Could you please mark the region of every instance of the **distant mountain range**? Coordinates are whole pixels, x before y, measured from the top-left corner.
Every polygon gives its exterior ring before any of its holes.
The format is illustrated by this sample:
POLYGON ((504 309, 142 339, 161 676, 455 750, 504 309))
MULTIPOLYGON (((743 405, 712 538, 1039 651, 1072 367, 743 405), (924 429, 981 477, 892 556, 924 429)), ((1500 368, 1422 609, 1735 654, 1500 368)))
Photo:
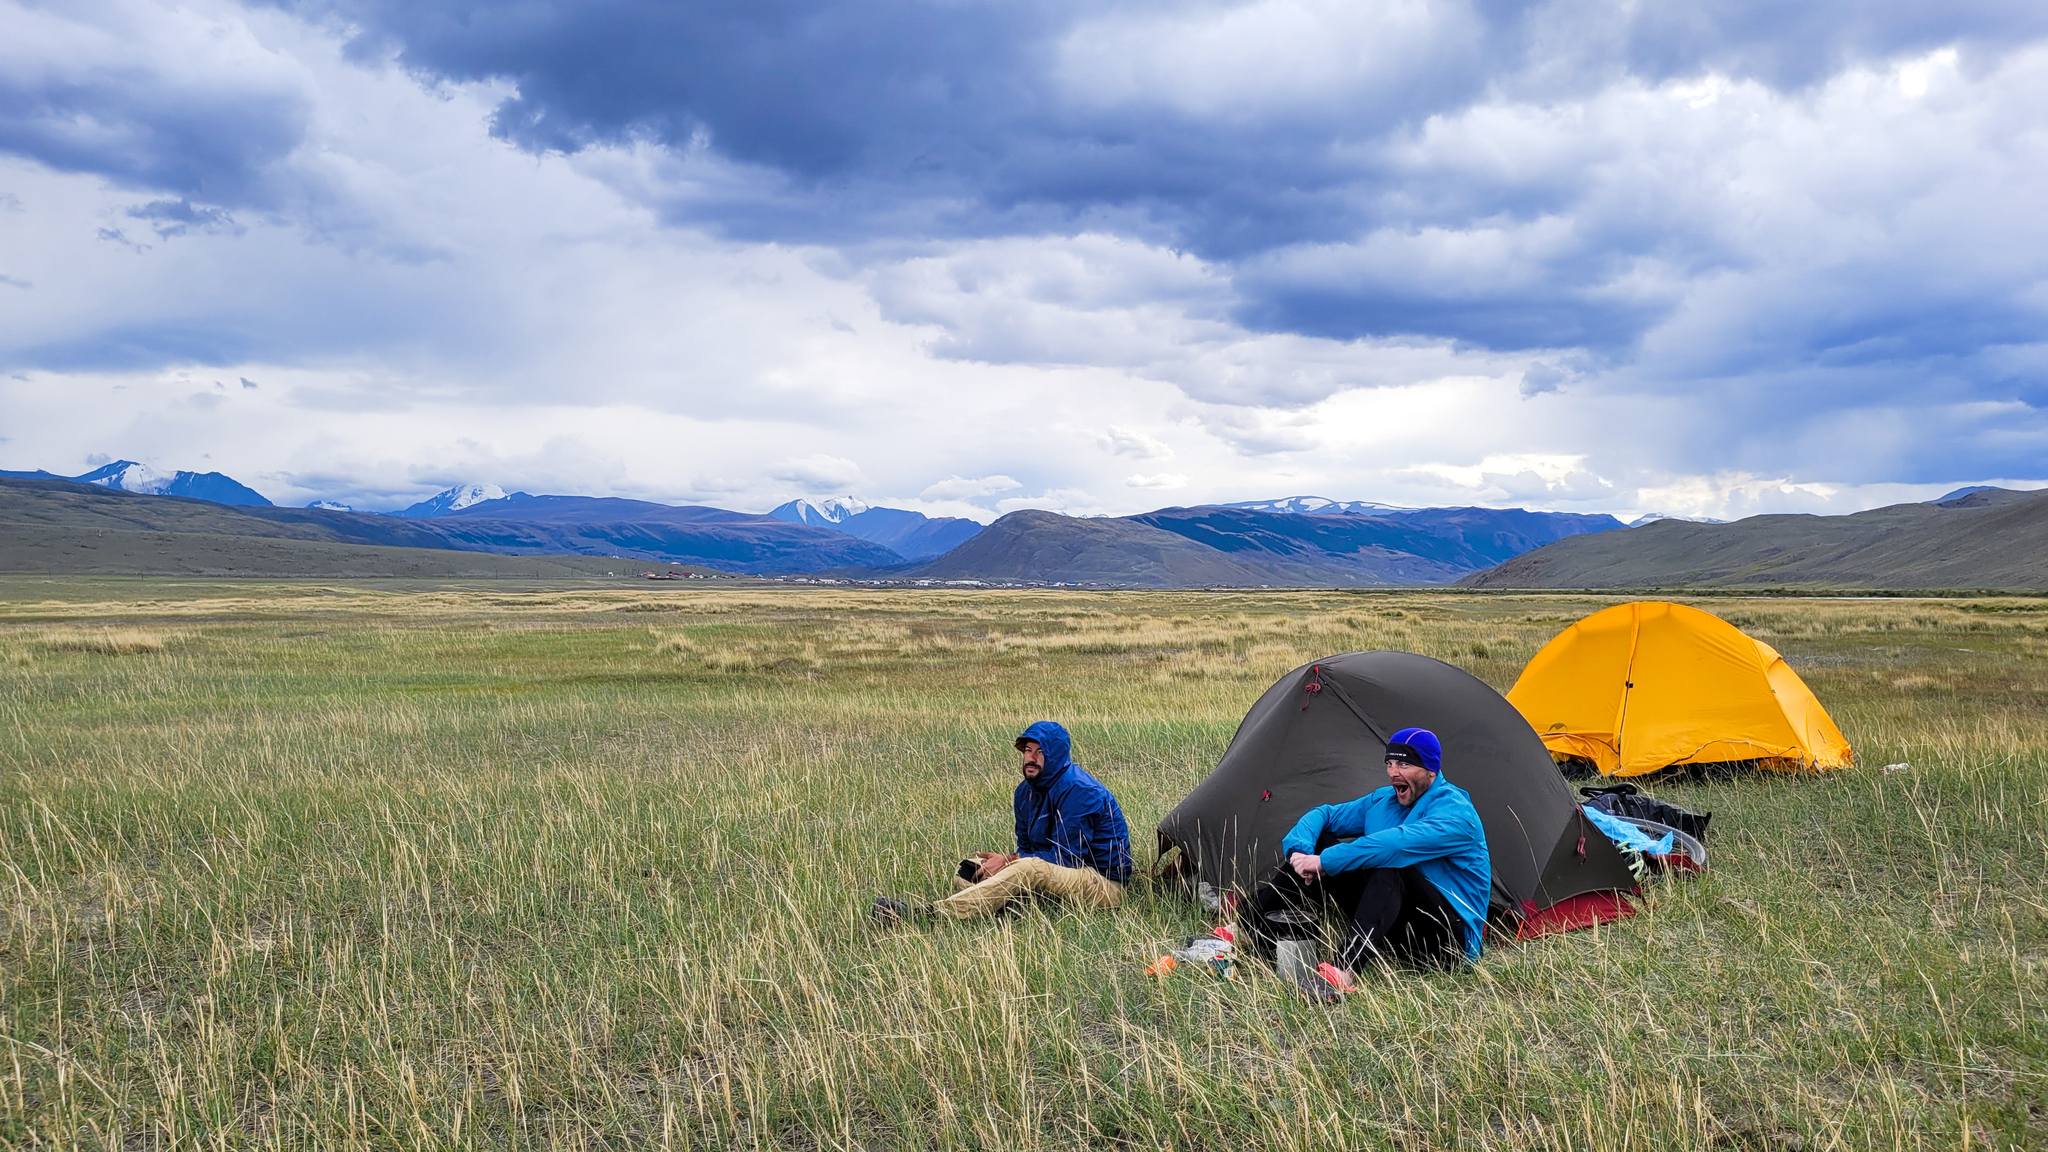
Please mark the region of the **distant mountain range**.
MULTIPOLYGON (((115 489, 124 503, 80 505, 100 514, 118 515, 130 530, 164 533, 167 554, 183 547, 169 537, 190 531, 217 538, 284 539, 387 548, 410 548, 541 557, 584 556, 624 559, 614 570, 632 567, 631 561, 692 565, 735 573, 787 574, 833 568, 901 565, 902 559, 885 548, 837 532, 786 523, 767 517, 708 508, 674 507, 637 501, 554 496, 506 498, 429 520, 316 509, 221 505, 195 500, 138 495, 115 489)), ((36 507, 62 505, 59 494, 89 491, 69 481, 0 480, 0 551, 17 538, 47 539, 37 526, 63 523, 38 516, 36 507)), ((185 570, 144 566, 136 571, 185 570)))
MULTIPOLYGON (((295 540, 358 548, 419 549, 525 557, 599 557, 769 575, 829 573, 844 577, 1160 587, 1241 586, 1362 586, 1458 583, 1481 587, 1621 587, 1714 584, 1832 584, 1875 587, 2029 587, 2046 583, 2027 513, 2017 510, 2035 495, 1973 485, 1934 502, 1844 516, 1765 516, 1732 523, 1646 516, 1629 530, 1612 516, 1469 507, 1413 508, 1309 496, 1165 509, 1131 516, 1074 518, 1040 510, 1011 513, 985 528, 974 521, 869 505, 850 496, 790 501, 765 515, 626 499, 511 493, 488 483, 459 484, 392 514, 363 513, 329 501, 286 510, 220 473, 161 473, 127 460, 72 478, 41 472, 0 472, 16 519, 0 516, 0 553, 18 540, 48 536, 28 505, 75 485, 175 504, 229 505, 214 517, 123 504, 120 516, 140 524, 156 514, 165 533, 197 533, 221 540, 295 540), (1987 524, 2010 538, 1986 537, 1987 524)), ((140 544, 122 555, 152 554, 140 544)))
POLYGON ((1417 511, 1415 509, 1366 501, 1338 501, 1316 496, 1297 496, 1274 500, 1237 502, 1216 505, 1220 507, 1246 509, 1257 511, 1313 515, 1355 514, 1372 515, 1417 511))
POLYGON ((2048 589, 2048 491, 2020 492, 1980 486, 1962 490, 1934 503, 1903 504, 1842 516, 1766 515, 1718 525, 1666 520, 1620 534, 1571 538, 1540 547, 1459 582, 1476 588, 1562 588, 1789 587, 1899 589, 2048 589))
MULTIPOLYGON (((468 483, 450 488, 392 514, 408 518, 431 518, 462 511, 480 503, 505 499, 507 495, 503 489, 493 484, 468 483)), ((324 506, 318 502, 307 507, 324 506)))
MULTIPOLYGON (((1308 586, 1370 586, 1447 583, 1535 547, 1575 534, 1617 530, 1623 526, 1611 516, 1468 508, 1382 510, 1375 513, 1269 511, 1256 504, 1173 508, 1122 518, 1072 518, 1034 510, 1004 516, 963 545, 905 574, 913 578, 1094 583, 1158 587, 1237 585, 1308 586)), ((1301 507, 1312 497, 1262 503, 1269 507, 1301 507)), ((1313 507, 1336 508, 1336 501, 1320 501, 1313 507)))
POLYGON ((165 497, 56 479, 0 478, 0 572, 51 574, 188 575, 247 577, 565 577, 629 573, 632 561, 578 556, 516 556, 447 548, 443 540, 423 532, 381 542, 350 534, 351 521, 403 526, 408 522, 384 517, 219 503, 179 497, 165 497))
POLYGON ((949 517, 932 518, 911 510, 872 507, 848 496, 817 501, 795 499, 770 511, 767 515, 784 521, 840 531, 886 547, 907 560, 925 559, 946 553, 981 532, 983 525, 970 519, 949 517))
MULTIPOLYGON (((1302 496, 1241 507, 1171 508, 1125 518, 1074 518, 1047 512, 1013 513, 986 529, 970 519, 927 517, 914 511, 872 507, 851 498, 790 501, 768 516, 625 499, 510 493, 488 484, 454 486, 389 516, 328 505, 287 510, 245 500, 234 507, 241 520, 205 523, 212 537, 288 538, 375 548, 415 548, 508 555, 609 557, 771 576, 831 572, 849 576, 1171 587, 1216 585, 1343 586, 1445 583, 1523 551, 1574 533, 1619 528, 1612 517, 1486 509, 1404 509, 1302 496), (1263 509, 1313 508, 1313 513, 1263 509)), ((130 469, 76 479, 29 473, 61 483, 89 483, 123 492, 157 482, 130 469)))
POLYGON ((40 470, 24 472, 0 470, 0 477, 58 480, 87 484, 140 494, 179 496, 235 506, 271 506, 271 502, 260 494, 219 472, 196 473, 189 471, 162 473, 134 461, 120 460, 81 475, 66 477, 40 470))
POLYGON ((625 499, 513 493, 503 497, 478 501, 429 517, 405 518, 292 510, 306 515, 347 516, 350 537, 383 542, 393 525, 406 525, 406 531, 427 534, 440 541, 439 547, 513 554, 574 554, 611 556, 702 566, 730 572, 784 574, 857 566, 888 567, 902 564, 904 559, 885 547, 839 532, 783 522, 770 517, 699 506, 675 506, 625 499))
MULTIPOLYGON (((496 485, 472 483, 454 486, 393 514, 402 518, 429 520, 458 517, 550 524, 560 531, 576 526, 574 537, 558 534, 554 542, 577 549, 602 548, 608 554, 639 555, 685 563, 712 563, 712 556, 729 552, 736 524, 755 523, 754 535, 760 536, 759 516, 693 506, 672 506, 640 501, 508 493, 496 485), (720 540, 682 540, 673 529, 684 524, 692 526, 687 534, 720 536, 720 540), (628 530, 630 524, 666 526, 653 532, 628 530), (727 526, 712 531, 704 526, 715 523, 727 526)), ((767 518, 797 526, 820 529, 880 546, 885 552, 834 547, 811 559, 818 568, 854 565, 890 566, 940 555, 981 530, 979 522, 961 518, 929 518, 915 511, 872 507, 850 496, 790 501, 767 514, 767 518)), ((772 565, 760 571, 793 571, 781 561, 795 562, 800 551, 771 559, 757 552, 747 555, 772 565)))

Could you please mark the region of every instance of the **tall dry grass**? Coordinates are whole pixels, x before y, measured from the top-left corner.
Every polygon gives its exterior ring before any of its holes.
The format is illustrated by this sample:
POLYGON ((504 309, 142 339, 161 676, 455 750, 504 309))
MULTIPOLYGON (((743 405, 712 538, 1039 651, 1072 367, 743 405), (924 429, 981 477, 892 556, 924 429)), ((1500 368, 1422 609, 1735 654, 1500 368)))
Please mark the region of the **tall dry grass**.
POLYGON ((1384 981, 1335 1011, 1299 1003, 1272 979, 1144 978, 1142 961, 1204 922, 1189 906, 1139 889, 1120 913, 875 932, 861 915, 875 891, 938 894, 952 859, 1008 838, 1009 736, 1034 717, 1068 722, 1081 760, 1118 790, 1143 851, 1151 825, 1213 763, 1250 700, 1287 667, 1338 651, 1395 646, 1446 658, 1503 688, 1549 635, 1606 600, 1404 593, 1144 594, 650 590, 195 586, 179 594, 115 583, 66 599, 36 589, 0 603, 0 1142, 10 1147, 1852 1148, 2048 1145, 2048 737, 2042 733, 2048 617, 2037 602, 1702 601, 1785 651, 1860 750, 1862 766, 1836 775, 1673 786, 1674 800, 1715 813, 1713 873, 1651 892, 1639 917, 1589 933, 1494 947, 1471 973, 1384 981), (46 642, 108 628, 177 639, 146 655, 46 642))
POLYGON ((51 651, 94 653, 104 655, 127 655, 162 652, 167 647, 167 637, 162 633, 135 628, 102 627, 97 629, 75 628, 53 630, 41 635, 40 646, 51 651))

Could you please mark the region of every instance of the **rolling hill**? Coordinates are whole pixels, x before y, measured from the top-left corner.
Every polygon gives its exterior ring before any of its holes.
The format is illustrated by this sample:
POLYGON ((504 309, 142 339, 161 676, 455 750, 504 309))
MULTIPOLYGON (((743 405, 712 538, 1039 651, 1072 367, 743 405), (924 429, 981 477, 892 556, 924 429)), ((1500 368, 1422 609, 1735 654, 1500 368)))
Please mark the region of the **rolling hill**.
POLYGON ((1471 508, 1402 510, 1403 514, 1273 510, 1304 505, 1311 497, 1256 505, 1169 508, 1123 518, 1071 518, 1044 512, 1018 512, 1002 518, 944 556, 902 574, 920 578, 1096 583, 1139 587, 1312 586, 1355 587, 1449 583, 1523 551, 1576 532, 1600 532, 1621 527, 1612 517, 1471 508))
POLYGON ((947 554, 902 575, 934 579, 1095 583, 1134 587, 1243 586, 1296 582, 1286 569, 1232 556, 1207 545, 1146 524, 1119 518, 1076 518, 1038 509, 1007 514, 947 554))
POLYGON ((1460 542, 1486 565, 1496 564, 1533 549, 1566 538, 1620 530, 1626 526, 1612 515, 1465 507, 1440 507, 1390 511, 1377 514, 1394 523, 1460 542))
POLYGON ((511 556, 415 545, 358 543, 315 523, 278 522, 249 514, 254 511, 287 511, 226 506, 198 499, 130 493, 58 480, 42 481, 0 478, 0 572, 70 575, 191 575, 245 577, 383 577, 584 576, 623 571, 627 566, 616 559, 579 556, 511 556))
POLYGON ((1127 518, 1203 544, 1242 562, 1279 570, 1286 583, 1343 584, 1446 583, 1489 563, 1463 543, 1371 516, 1294 514, 1210 506, 1166 509, 1127 518))
MULTIPOLYGON (((494 554, 504 557, 616 557, 737 572, 795 572, 856 565, 891 566, 903 561, 888 549, 844 534, 721 510, 574 497, 525 497, 523 502, 491 501, 513 520, 464 511, 425 520, 327 510, 223 505, 200 500, 133 493, 64 481, 0 479, 0 567, 7 571, 210 572, 245 574, 236 550, 278 574, 345 574, 318 570, 314 549, 284 549, 270 541, 494 554), (172 537, 209 537, 205 544, 172 537)), ((478 571, 521 569, 523 565, 465 560, 478 571)), ((387 568, 398 561, 388 557, 375 562, 387 568)))
POLYGON ((2048 589, 2048 493, 1979 489, 1935 503, 1897 505, 1843 516, 1767 515, 1719 525, 1667 519, 1622 532, 1570 538, 1541 547, 1459 581, 1462 586, 1481 588, 1791 587, 1897 589, 2048 589))

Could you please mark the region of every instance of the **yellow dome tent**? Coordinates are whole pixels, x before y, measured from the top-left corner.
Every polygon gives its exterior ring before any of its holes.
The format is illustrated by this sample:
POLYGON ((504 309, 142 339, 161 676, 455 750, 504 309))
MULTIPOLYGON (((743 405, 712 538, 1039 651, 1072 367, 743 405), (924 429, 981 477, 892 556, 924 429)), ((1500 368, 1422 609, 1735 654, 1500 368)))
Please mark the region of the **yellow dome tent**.
POLYGON ((1781 771, 1835 769, 1853 763, 1852 749, 1807 686, 1775 650, 1709 613, 1673 603, 1643 601, 1619 605, 1584 618, 1551 640, 1532 658, 1508 696, 1556 757, 1588 760, 1607 776, 1637 776, 1675 765, 1754 760, 1781 771))

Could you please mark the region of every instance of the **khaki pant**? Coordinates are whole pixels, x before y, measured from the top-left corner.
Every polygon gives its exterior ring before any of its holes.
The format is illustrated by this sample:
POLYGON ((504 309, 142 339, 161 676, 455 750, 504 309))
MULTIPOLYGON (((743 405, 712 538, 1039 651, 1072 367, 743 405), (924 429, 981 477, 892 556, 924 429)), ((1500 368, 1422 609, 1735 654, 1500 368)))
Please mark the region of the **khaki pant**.
POLYGON ((1014 898, 1026 895, 1050 896, 1079 907, 1097 910, 1113 909, 1119 905, 1125 890, 1093 869, 1059 866, 1033 856, 1016 860, 989 879, 970 885, 933 905, 935 912, 958 921, 995 914, 1014 898))

